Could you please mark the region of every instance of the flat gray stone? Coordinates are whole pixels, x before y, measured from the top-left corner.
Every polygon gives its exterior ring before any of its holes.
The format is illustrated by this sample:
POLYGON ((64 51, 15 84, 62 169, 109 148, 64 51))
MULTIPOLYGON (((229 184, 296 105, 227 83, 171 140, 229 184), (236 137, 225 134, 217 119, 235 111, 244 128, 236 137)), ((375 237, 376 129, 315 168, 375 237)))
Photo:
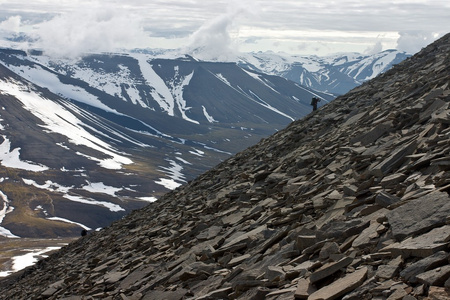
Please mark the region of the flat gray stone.
POLYGON ((269 282, 280 281, 285 276, 285 272, 283 271, 282 267, 273 266, 269 266, 266 271, 265 276, 265 278, 269 280, 269 282))
POLYGON ((228 262, 227 265, 230 268, 240 264, 244 261, 250 258, 251 256, 250 254, 246 254, 244 255, 240 255, 242 256, 235 257, 228 262))
POLYGON ((448 216, 450 215, 450 199, 447 193, 437 191, 414 200, 409 201, 405 204, 398 207, 386 214, 394 236, 399 242, 408 236, 409 236, 426 232, 430 229, 444 225, 448 216))
POLYGON ((400 201, 400 198, 390 194, 384 191, 380 191, 382 192, 378 193, 375 199, 375 203, 383 207, 387 207, 400 201))
POLYGON ((371 130, 356 137, 351 139, 349 143, 354 144, 359 142, 363 145, 366 146, 374 142, 382 136, 389 131, 392 126, 392 121, 391 121, 379 124, 376 126, 371 130))
POLYGON ((391 261, 386 265, 380 265, 377 270, 376 275, 377 278, 386 279, 390 279, 394 277, 398 272, 403 261, 402 260, 401 256, 400 256, 395 259, 391 261))
POLYGON ((353 258, 349 257, 345 257, 340 260, 336 262, 333 262, 326 264, 317 270, 313 272, 310 276, 310 280, 312 284, 327 277, 330 276, 335 273, 341 269, 346 267, 352 263, 353 262, 353 258))
POLYGON ((444 251, 440 251, 430 256, 425 258, 424 258, 414 263, 407 267, 402 271, 400 272, 400 276, 404 279, 412 283, 417 283, 416 275, 423 273, 431 269, 447 264, 450 254, 444 251))
POLYGON ((388 251, 396 255, 401 255, 404 257, 414 256, 415 257, 427 257, 437 252, 447 249, 449 243, 450 237, 450 225, 446 225, 440 228, 436 228, 425 234, 418 236, 414 238, 409 238, 401 242, 397 243, 387 246, 380 250, 380 252, 388 251))
POLYGON ((401 173, 396 173, 387 176, 382 179, 380 183, 382 187, 390 187, 399 183, 403 182, 406 178, 407 177, 405 174, 401 173))
POLYGON ((331 300, 336 299, 345 294, 352 291, 363 283, 367 276, 368 270, 366 266, 350 274, 347 274, 345 277, 341 278, 311 294, 307 299, 310 300, 331 300))
POLYGON ((334 242, 327 242, 322 248, 319 253, 319 259, 323 261, 327 259, 334 254, 340 254, 340 249, 338 244, 334 242))
POLYGON ((347 221, 331 221, 320 228, 321 229, 317 233, 318 240, 322 240, 332 238, 339 240, 344 240, 349 237, 361 233, 365 228, 369 226, 369 221, 358 218, 359 219, 354 219, 347 221))
POLYGON ((375 221, 372 221, 370 225, 370 226, 363 230, 353 242, 351 247, 358 248, 363 248, 370 245, 372 242, 372 237, 374 234, 377 235, 377 230, 380 225, 381 224, 375 221))
POLYGON ((387 174, 404 163, 406 158, 405 157, 413 153, 417 146, 417 141, 413 141, 396 150, 384 160, 375 166, 369 169, 370 173, 376 176, 381 177, 387 174))
POLYGON ((315 286, 311 284, 310 280, 306 278, 301 278, 298 282, 296 291, 294 295, 296 299, 308 299, 309 296, 313 293, 317 291, 317 290, 315 286))
POLYGON ((296 238, 296 245, 298 250, 303 251, 303 250, 316 244, 317 240, 315 235, 298 235, 296 238))
POLYGON ((433 269, 423 273, 416 276, 418 281, 422 283, 426 284, 430 286, 443 286, 448 278, 450 277, 450 265, 444 265, 446 266, 439 267, 435 269, 433 269))

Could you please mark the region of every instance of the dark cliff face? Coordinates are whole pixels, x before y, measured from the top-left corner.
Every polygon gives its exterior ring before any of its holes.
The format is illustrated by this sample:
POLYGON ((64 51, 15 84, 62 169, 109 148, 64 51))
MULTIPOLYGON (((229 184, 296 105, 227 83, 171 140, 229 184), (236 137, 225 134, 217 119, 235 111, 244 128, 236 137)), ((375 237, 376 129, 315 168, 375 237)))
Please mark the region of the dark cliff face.
POLYGON ((366 83, 254 146, 238 154, 143 209, 136 211, 102 231, 88 234, 31 268, 3 280, 1 299, 292 299, 370 299, 376 297, 400 299, 408 295, 417 299, 448 299, 449 276, 450 206, 450 107, 450 35, 446 35, 411 58, 401 63, 383 75, 366 83))

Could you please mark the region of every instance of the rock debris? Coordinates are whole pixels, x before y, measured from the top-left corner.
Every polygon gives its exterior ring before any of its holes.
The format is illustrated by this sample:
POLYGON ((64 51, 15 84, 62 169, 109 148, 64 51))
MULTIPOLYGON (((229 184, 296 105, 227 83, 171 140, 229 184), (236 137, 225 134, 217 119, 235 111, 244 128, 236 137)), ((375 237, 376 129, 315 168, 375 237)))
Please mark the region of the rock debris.
POLYGON ((360 86, 254 146, 241 152, 189 183, 167 194, 158 201, 131 214, 101 231, 82 237, 36 265, 1 281, 1 299, 113 299, 129 300, 152 299, 327 299, 359 300, 366 299, 410 300, 415 299, 450 299, 450 197, 450 33, 384 74, 360 86))

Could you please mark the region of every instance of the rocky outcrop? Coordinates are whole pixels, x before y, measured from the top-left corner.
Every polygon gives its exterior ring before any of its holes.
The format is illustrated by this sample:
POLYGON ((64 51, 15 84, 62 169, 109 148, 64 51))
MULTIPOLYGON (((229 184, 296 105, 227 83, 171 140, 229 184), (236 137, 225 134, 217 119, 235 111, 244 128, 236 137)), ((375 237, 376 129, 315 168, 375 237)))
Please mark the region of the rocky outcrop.
POLYGON ((145 208, 134 212, 103 230, 81 238, 33 267, 3 280, 1 299, 307 299, 449 299, 450 187, 450 73, 450 34, 441 39, 383 75, 355 89, 312 114, 222 163, 215 168, 145 208))

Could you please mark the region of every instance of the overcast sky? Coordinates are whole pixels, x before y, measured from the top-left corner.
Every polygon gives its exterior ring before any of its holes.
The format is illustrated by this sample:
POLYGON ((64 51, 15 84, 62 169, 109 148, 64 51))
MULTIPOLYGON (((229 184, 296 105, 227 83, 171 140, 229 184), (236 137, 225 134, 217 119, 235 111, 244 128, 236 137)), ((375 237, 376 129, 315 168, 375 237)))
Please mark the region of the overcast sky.
POLYGON ((321 56, 339 52, 351 52, 370 53, 395 48, 412 54, 450 31, 450 0, 411 0, 385 1, 341 0, 337 1, 323 0, 314 1, 288 0, 109 0, 0 0, 0 47, 12 46, 6 39, 24 32, 33 39, 12 45, 18 48, 40 48, 51 54, 76 56, 83 52, 114 51, 120 48, 181 48, 191 52, 200 49, 218 57, 226 57, 228 53, 272 50, 304 55, 316 54, 321 56))

